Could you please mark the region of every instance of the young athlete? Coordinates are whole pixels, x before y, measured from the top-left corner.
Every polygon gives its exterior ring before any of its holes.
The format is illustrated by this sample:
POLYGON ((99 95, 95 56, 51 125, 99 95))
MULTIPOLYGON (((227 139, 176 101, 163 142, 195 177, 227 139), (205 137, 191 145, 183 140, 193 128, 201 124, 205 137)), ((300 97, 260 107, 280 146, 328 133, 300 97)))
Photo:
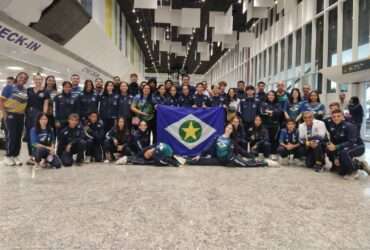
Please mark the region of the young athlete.
POLYGON ((329 124, 328 131, 330 136, 329 141, 326 147, 328 156, 333 164, 333 171, 337 171, 341 176, 347 176, 351 174, 356 170, 357 170, 356 166, 353 162, 353 158, 363 155, 365 151, 365 146, 357 131, 356 125, 349 122, 345 121, 342 111, 338 110, 334 110, 331 115, 332 119, 332 123, 329 124))
POLYGON ((150 134, 149 132, 147 123, 144 121, 140 121, 139 125, 137 130, 134 130, 132 134, 132 138, 131 149, 134 154, 137 155, 143 152, 144 148, 147 148, 150 144, 150 134))
POLYGON ((75 113, 79 113, 79 110, 80 106, 78 103, 78 97, 76 97, 72 96, 72 86, 71 82, 66 81, 62 83, 63 88, 62 93, 56 96, 54 100, 54 104, 55 110, 54 109, 55 125, 58 132, 67 126, 68 117, 72 114, 75 113))
POLYGON ((89 80, 86 80, 84 86, 83 90, 79 96, 79 104, 80 106, 79 113, 82 123, 86 122, 90 113, 94 112, 98 112, 99 100, 99 99, 94 90, 94 86, 93 81, 89 80))
POLYGON ((58 143, 57 152, 64 166, 67 167, 73 166, 74 161, 72 156, 77 155, 76 161, 75 162, 78 167, 83 163, 84 159, 84 155, 86 148, 85 134, 83 129, 80 123, 79 114, 70 114, 68 118, 68 123, 66 127, 62 129, 58 136, 58 143))
POLYGON ((196 86, 196 93, 195 93, 192 98, 193 102, 192 108, 205 108, 210 106, 210 101, 208 96, 204 95, 204 88, 202 83, 198 83, 196 86))
POLYGON ((104 130, 104 126, 103 122, 99 119, 99 116, 97 112, 93 112, 88 115, 88 117, 84 129, 85 133, 87 146, 85 163, 89 163, 93 161, 98 162, 102 162, 103 158, 103 147, 105 136, 104 130))
POLYGON ((188 108, 192 107, 193 103, 193 100, 191 94, 190 96, 190 91, 189 86, 185 85, 186 86, 182 86, 182 91, 178 101, 180 107, 188 107, 188 108))
POLYGON ((115 93, 114 92, 114 84, 112 81, 108 81, 105 83, 104 92, 100 101, 100 107, 99 112, 104 124, 104 132, 107 133, 114 125, 115 120, 117 117, 119 101, 119 95, 115 93))
POLYGON ((29 160, 25 163, 28 165, 34 165, 33 156, 33 152, 32 154, 33 149, 32 144, 30 138, 30 130, 34 127, 36 123, 36 119, 39 113, 47 112, 48 108, 48 104, 50 99, 49 93, 44 89, 43 81, 43 77, 40 75, 34 75, 33 80, 34 86, 27 89, 27 97, 28 95, 26 112, 25 127, 25 141, 27 142, 28 148, 29 160))
POLYGON ((256 116, 254 122, 254 126, 251 127, 248 132, 248 141, 250 145, 250 152, 256 156, 258 155, 259 159, 266 158, 270 157, 271 153, 271 142, 270 142, 268 130, 264 127, 262 123, 262 119, 260 116, 256 116))
POLYGON ((60 168, 62 164, 59 158, 56 154, 55 147, 55 135, 53 129, 49 126, 49 122, 48 117, 45 113, 39 113, 36 119, 35 127, 32 128, 30 132, 30 139, 33 149, 33 155, 35 159, 37 166, 45 167, 60 168))
POLYGON ((124 164, 127 160, 127 156, 131 154, 130 143, 131 145, 131 138, 126 125, 124 117, 120 117, 116 120, 114 128, 113 126, 110 131, 106 134, 104 144, 104 150, 106 158, 105 163, 109 163, 116 159, 115 154, 118 154, 118 159, 115 164, 124 164))
POLYGON ((287 165, 289 163, 288 160, 288 156, 292 156, 297 161, 295 162, 298 166, 299 162, 298 161, 303 154, 301 145, 300 145, 298 132, 296 128, 296 123, 294 119, 288 119, 286 122, 286 128, 281 129, 279 134, 279 145, 277 149, 277 153, 279 154, 279 163, 283 165, 287 165))

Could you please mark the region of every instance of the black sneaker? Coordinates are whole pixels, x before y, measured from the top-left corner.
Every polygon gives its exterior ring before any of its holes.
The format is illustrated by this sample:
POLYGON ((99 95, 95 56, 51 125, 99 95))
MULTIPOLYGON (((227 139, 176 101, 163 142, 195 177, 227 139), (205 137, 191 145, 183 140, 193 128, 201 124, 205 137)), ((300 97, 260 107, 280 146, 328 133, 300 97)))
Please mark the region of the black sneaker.
POLYGON ((323 167, 320 165, 314 165, 314 167, 313 167, 316 173, 317 172, 319 173, 323 171, 323 167))

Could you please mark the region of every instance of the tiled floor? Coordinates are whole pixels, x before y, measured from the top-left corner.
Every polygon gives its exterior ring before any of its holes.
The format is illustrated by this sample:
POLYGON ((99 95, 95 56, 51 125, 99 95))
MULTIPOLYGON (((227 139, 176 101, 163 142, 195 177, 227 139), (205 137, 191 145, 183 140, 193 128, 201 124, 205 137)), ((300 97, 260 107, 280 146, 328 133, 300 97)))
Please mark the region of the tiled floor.
POLYGON ((308 169, 295 167, 243 169, 215 167, 162 168, 139 166, 90 166, 66 168, 59 170, 40 170, 32 180, 29 167, 16 168, 0 166, 0 249, 183 249, 370 249, 370 184, 369 180, 357 181, 346 181, 333 174, 327 173, 318 174, 308 169))

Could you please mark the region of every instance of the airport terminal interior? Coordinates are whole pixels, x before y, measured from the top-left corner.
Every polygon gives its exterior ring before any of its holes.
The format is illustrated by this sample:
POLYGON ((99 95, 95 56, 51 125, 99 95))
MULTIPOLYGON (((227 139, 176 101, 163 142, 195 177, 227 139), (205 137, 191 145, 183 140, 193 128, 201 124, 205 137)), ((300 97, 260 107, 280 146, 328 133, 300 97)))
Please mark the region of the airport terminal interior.
POLYGON ((28 0, 0 0, 0 249, 293 249, 370 249, 370 82, 370 0, 28 0))

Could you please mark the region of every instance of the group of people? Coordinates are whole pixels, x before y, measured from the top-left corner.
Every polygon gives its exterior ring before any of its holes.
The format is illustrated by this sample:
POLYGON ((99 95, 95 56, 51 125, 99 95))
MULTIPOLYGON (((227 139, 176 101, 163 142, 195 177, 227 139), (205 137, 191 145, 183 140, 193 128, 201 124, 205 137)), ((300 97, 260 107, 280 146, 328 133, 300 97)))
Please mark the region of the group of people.
POLYGON ((139 83, 137 74, 131 74, 129 84, 117 77, 104 83, 102 79, 86 80, 81 88, 79 75, 72 74, 70 81, 64 81, 59 93, 54 75, 44 78, 40 75, 33 75, 31 87, 25 88, 30 78, 26 72, 19 72, 15 78, 9 77, 0 97, 0 109, 2 113, 3 128, 6 132, 6 156, 3 163, 13 166, 23 164, 19 157, 23 138, 27 142, 29 159, 26 164, 44 167, 55 167, 79 165, 85 162, 115 162, 119 164, 148 164, 180 166, 186 163, 193 164, 216 164, 245 167, 266 165, 251 163, 249 159, 262 159, 270 158, 284 165, 292 161, 296 164, 303 163, 319 172, 323 170, 327 156, 332 164, 332 170, 343 176, 349 175, 358 169, 366 167, 364 163, 354 159, 364 153, 365 149, 360 133, 364 112, 358 98, 353 96, 348 104, 344 104, 343 93, 340 102, 329 103, 329 114, 324 104, 320 102, 319 92, 310 89, 310 85, 304 85, 302 90, 293 87, 288 94, 284 81, 278 82, 276 90, 266 91, 266 83, 259 82, 256 88, 240 80, 237 84, 237 88, 227 88, 227 83, 223 81, 209 87, 206 82, 200 82, 194 86, 190 84, 190 77, 185 74, 182 78, 182 84, 178 85, 169 80, 160 85, 153 79, 139 83), (219 107, 225 109, 225 132, 218 136, 209 148, 192 159, 185 159, 174 154, 170 146, 156 140, 156 111, 158 105, 168 105, 178 107, 198 108, 219 107))

